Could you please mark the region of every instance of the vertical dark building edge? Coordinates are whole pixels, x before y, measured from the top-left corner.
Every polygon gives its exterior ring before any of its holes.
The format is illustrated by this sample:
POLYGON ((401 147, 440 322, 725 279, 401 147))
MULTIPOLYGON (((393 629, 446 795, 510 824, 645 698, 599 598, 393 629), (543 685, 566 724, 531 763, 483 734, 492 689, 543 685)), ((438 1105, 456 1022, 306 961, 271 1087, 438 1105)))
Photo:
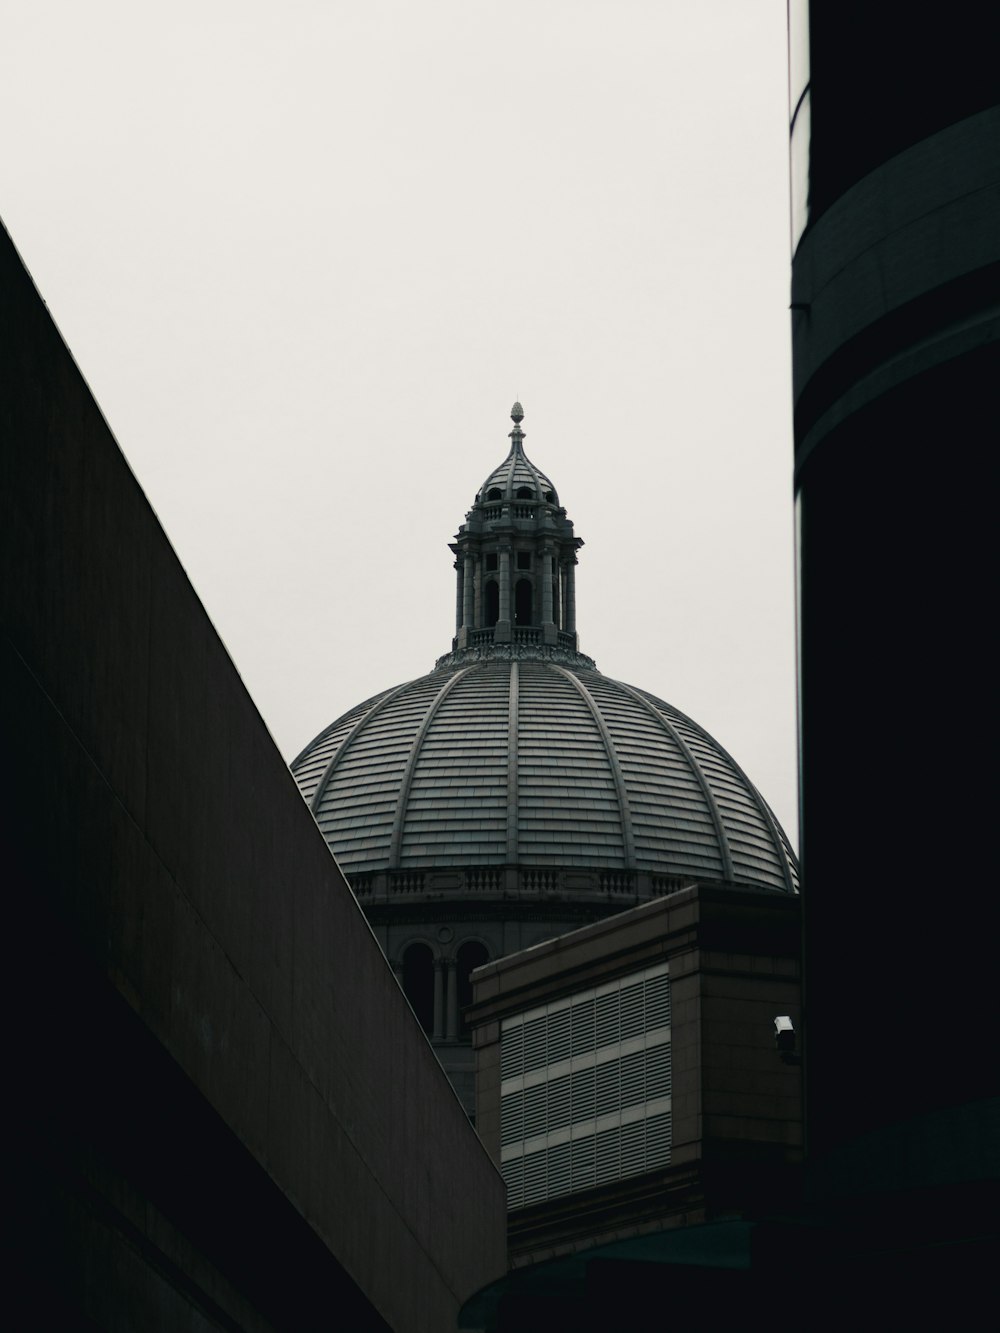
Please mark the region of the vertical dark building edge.
MULTIPOLYGON (((942 1310, 957 1277, 979 1291, 996 1244, 998 1141, 994 918, 989 721, 994 683, 988 568, 994 522, 984 477, 995 450, 1000 356, 1000 107, 987 20, 949 11, 810 3, 808 209, 793 261, 792 322, 799 561, 807 1184, 812 1208, 837 1237, 827 1245, 827 1262, 864 1262, 891 1284, 906 1275, 906 1297, 942 1310)), ((792 5, 793 47, 802 10, 792 5)))

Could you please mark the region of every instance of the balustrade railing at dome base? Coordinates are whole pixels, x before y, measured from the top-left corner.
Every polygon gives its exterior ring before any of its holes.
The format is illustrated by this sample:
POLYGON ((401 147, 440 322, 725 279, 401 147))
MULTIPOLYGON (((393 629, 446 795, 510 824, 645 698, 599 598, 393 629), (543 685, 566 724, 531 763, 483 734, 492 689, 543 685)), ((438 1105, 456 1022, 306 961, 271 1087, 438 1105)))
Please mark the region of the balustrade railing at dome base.
MULTIPOLYGON (((513 631, 513 643, 537 645, 542 642, 541 626, 514 626, 513 631)), ((476 629, 468 631, 468 643, 470 647, 490 645, 495 641, 495 626, 484 629, 476 629)), ((573 633, 558 631, 558 646, 574 652, 576 644, 576 637, 573 633)))
POLYGON ((530 504, 517 504, 511 505, 504 502, 489 502, 483 505, 485 522, 494 523, 512 519, 517 521, 534 520, 536 512, 535 507, 530 504))
POLYGON ((508 898, 522 895, 571 901, 639 902, 676 893, 696 883, 693 878, 635 871, 504 866, 495 865, 400 871, 361 872, 348 878, 355 895, 365 905, 401 898, 439 900, 467 897, 508 898))

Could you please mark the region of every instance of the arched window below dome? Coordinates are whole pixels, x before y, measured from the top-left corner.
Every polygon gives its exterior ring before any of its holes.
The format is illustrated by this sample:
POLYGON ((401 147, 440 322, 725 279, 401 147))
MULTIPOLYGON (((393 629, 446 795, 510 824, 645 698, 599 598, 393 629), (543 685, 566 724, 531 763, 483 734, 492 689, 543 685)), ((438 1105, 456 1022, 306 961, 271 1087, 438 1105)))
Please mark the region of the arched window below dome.
POLYGON ((493 502, 503 500, 503 493, 499 488, 493 487, 488 490, 486 497, 487 501, 493 502))
POLYGON ((532 609, 533 593, 531 581, 527 579, 519 579, 515 586, 515 624, 523 626, 532 625, 532 609))
POLYGON ((489 627, 497 625, 499 617, 499 587, 496 580, 490 579, 485 586, 485 625, 489 627))
POLYGON ((477 941, 468 941, 460 946, 457 955, 457 996, 460 1019, 460 1035, 464 1038, 469 1037, 469 1029, 466 1017, 466 1011, 473 998, 473 991, 471 979, 471 972, 489 961, 489 954, 484 945, 477 941))
POLYGON ((426 1033, 432 1034, 434 1025, 434 991, 432 951, 428 945, 415 942, 403 954, 403 990, 421 1026, 426 1033))
POLYGON ((515 493, 515 498, 523 500, 530 500, 535 498, 535 494, 531 487, 525 486, 520 486, 515 493))

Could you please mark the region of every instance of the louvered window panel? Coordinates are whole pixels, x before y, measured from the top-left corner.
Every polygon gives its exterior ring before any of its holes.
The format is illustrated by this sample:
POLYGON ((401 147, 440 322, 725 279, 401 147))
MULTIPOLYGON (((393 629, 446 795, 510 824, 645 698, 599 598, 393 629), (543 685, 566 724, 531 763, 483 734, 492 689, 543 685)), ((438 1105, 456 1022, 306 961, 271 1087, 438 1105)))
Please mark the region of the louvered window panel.
POLYGON ((528 1021, 524 1025, 523 1047, 524 1045, 523 1068, 526 1073, 543 1066, 546 1062, 546 1019, 544 1015, 528 1021))
POLYGON ((617 1109, 620 1103, 620 1062, 615 1058, 596 1067, 596 1113, 598 1117, 612 1112, 617 1109))
POLYGON ((524 1177, 523 1200, 525 1206, 542 1200, 547 1197, 547 1187, 546 1152, 543 1148, 528 1155, 524 1159, 524 1177))
POLYGON ((662 974, 646 981, 644 985, 645 999, 645 1028, 647 1032, 670 1025, 670 1010, 668 976, 662 974))
POLYGON ((667 1042, 646 1049, 646 1101, 652 1101, 671 1095, 671 1045, 667 1042))
POLYGON ((572 1191, 576 1191, 591 1188, 596 1182, 596 1169, 595 1158, 596 1136, 592 1134, 572 1140, 572 1191))
POLYGON ((501 1079, 507 1079, 523 1072, 523 1024, 518 1024, 504 1031, 501 1047, 501 1079))
POLYGON ((547 1121, 546 1130, 550 1131, 568 1126, 570 1122, 570 1074, 565 1074, 547 1085, 547 1121))
POLYGON ((630 1107, 645 1101, 645 1064, 646 1054, 645 1050, 639 1050, 630 1053, 622 1058, 620 1064, 620 1104, 622 1108, 630 1107))
POLYGON ((594 1066, 572 1072, 572 1118, 577 1122, 593 1118, 596 1113, 596 1071, 594 1066))
POLYGON ((525 1090, 523 1100, 523 1117, 524 1137, 526 1141, 546 1131, 546 1083, 541 1083, 525 1090))
POLYGON ((510 1210, 661 1168, 669 1163, 671 1079, 668 976, 666 963, 503 1021, 501 1036, 501 1154, 510 1210))
POLYGON ((596 1000, 591 997, 583 1001, 575 1003, 571 1006, 572 1044, 571 1054, 576 1055, 594 1049, 596 1043, 595 1032, 595 1016, 596 1000))
POLYGON ((639 982, 622 989, 620 993, 620 1032, 622 1040, 640 1034, 644 1029, 643 983, 639 982))
POLYGON ((547 1197, 555 1197, 571 1192, 571 1145, 568 1140, 549 1149, 547 1155, 547 1197))
POLYGON ((571 1018, 570 1009, 567 1007, 550 1016, 548 1022, 547 1045, 547 1064, 552 1065, 570 1056, 570 1024, 571 1018))
POLYGON ((620 1032, 619 1019, 619 995, 617 990, 608 994, 603 994, 598 997, 596 1009, 596 1044, 599 1048, 618 1041, 620 1032))
POLYGON ((501 1098, 501 1141, 504 1145, 522 1140, 524 1136, 523 1125, 523 1093, 519 1091, 501 1098))
POLYGON ((622 1126, 621 1133, 621 1156, 620 1173, 623 1178, 640 1173, 645 1167, 645 1121, 640 1119, 622 1126))

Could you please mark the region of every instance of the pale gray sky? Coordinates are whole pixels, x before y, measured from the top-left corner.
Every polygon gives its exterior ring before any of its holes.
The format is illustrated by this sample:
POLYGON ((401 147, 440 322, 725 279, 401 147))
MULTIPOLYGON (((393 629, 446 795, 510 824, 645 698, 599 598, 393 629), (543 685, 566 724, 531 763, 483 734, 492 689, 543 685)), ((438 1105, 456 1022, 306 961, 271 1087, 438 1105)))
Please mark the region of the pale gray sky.
POLYGON ((507 453, 510 403, 524 402, 527 452, 553 479, 585 545, 577 574, 580 644, 605 672, 656 693, 691 715, 733 753, 796 837, 785 6, 773 0, 422 0, 176 1, 168 7, 134 0, 3 0, 0 121, 6 127, 0 213, 286 759, 336 716, 372 692, 428 671, 454 632, 454 577, 448 545, 485 474, 507 453))

